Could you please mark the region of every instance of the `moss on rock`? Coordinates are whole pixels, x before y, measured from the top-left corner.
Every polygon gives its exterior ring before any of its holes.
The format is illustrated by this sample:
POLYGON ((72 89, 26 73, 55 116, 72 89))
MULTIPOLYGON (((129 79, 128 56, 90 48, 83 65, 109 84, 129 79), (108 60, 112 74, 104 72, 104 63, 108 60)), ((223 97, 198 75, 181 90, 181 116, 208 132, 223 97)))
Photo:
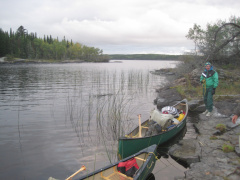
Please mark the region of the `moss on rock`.
POLYGON ((224 144, 222 147, 223 152, 228 153, 229 152, 233 152, 234 151, 234 147, 233 146, 224 144))
POLYGON ((222 132, 222 133, 226 131, 226 125, 224 124, 218 124, 216 125, 216 129, 217 129, 222 132))

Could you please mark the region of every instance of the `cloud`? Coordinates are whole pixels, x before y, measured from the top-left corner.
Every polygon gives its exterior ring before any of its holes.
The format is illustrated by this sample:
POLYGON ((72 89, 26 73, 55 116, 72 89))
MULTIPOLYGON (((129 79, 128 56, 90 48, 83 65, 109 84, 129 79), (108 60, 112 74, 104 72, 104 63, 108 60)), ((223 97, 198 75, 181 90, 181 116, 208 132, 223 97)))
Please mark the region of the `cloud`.
POLYGON ((54 38, 58 37, 60 40, 64 36, 68 39, 72 39, 76 42, 80 42, 87 45, 98 46, 108 53, 115 52, 129 52, 129 46, 135 52, 150 52, 159 50, 169 52, 175 51, 182 52, 182 47, 191 48, 194 44, 184 37, 195 22, 204 28, 207 23, 215 22, 219 19, 226 20, 232 15, 240 16, 238 8, 240 6, 240 2, 233 0, 228 1, 218 0, 209 1, 205 0, 185 0, 181 1, 175 0, 123 0, 119 1, 113 0, 46 0, 39 1, 25 0, 2 0, 2 9, 0 13, 0 27, 7 31, 12 27, 15 31, 21 24, 31 32, 37 32, 39 36, 47 35, 51 34, 54 38))

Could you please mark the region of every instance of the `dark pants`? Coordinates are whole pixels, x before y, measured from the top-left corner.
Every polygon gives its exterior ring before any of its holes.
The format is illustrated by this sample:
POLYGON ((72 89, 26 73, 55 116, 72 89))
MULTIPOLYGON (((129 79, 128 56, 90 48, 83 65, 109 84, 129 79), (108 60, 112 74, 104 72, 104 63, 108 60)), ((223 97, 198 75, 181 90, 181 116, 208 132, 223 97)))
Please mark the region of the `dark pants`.
POLYGON ((207 110, 210 112, 212 112, 213 108, 213 97, 212 92, 213 88, 212 87, 210 88, 203 89, 204 102, 207 110))

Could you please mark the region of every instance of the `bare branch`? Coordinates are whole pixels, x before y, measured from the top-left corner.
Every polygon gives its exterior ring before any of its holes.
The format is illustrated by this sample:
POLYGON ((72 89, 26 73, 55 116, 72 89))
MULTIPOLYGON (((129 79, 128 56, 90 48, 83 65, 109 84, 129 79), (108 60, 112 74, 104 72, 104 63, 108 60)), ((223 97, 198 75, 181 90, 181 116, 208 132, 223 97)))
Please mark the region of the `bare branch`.
MULTIPOLYGON (((233 35, 231 39, 228 40, 223 43, 217 48, 214 50, 213 54, 216 54, 218 52, 225 46, 230 42, 234 40, 236 37, 240 35, 240 31, 237 32, 237 33, 233 35)), ((224 24, 220 27, 219 27, 215 33, 214 42, 214 47, 216 42, 217 36, 218 34, 221 29, 226 26, 233 26, 240 29, 240 26, 234 23, 226 23, 224 24)))

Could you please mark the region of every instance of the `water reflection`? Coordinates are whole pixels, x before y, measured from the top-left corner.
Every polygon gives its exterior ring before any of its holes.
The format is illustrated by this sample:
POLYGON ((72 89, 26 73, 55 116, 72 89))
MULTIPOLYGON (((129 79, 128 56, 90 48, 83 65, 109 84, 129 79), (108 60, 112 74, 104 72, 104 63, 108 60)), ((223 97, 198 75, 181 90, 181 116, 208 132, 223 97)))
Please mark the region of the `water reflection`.
POLYGON ((117 144, 116 139, 137 124, 137 114, 142 114, 143 121, 149 117, 148 113, 154 106, 152 102, 156 96, 155 92, 155 88, 164 82, 165 78, 149 74, 149 71, 161 67, 174 67, 176 62, 148 61, 128 61, 121 63, 116 63, 92 64, 88 63, 78 64, 63 64, 23 65, 0 65, 0 150, 2 155, 0 161, 0 179, 6 178, 11 179, 40 179, 46 179, 51 176, 56 178, 63 179, 83 165, 86 165, 89 171, 93 170, 109 163, 109 161, 115 161, 117 144))

